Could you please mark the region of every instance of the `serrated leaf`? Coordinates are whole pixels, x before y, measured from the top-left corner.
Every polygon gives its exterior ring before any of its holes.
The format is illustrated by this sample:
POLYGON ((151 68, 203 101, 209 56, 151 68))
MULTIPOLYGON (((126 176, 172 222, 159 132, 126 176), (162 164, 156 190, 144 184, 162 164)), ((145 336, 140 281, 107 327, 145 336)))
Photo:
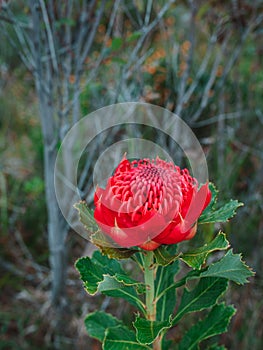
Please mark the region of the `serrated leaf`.
POLYGON ((211 182, 209 184, 209 189, 211 193, 212 197, 211 195, 211 200, 209 204, 206 208, 203 213, 208 212, 215 207, 216 203, 217 203, 217 199, 219 191, 217 189, 215 185, 211 182))
POLYGON ((98 339, 101 342, 103 342, 107 328, 114 327, 120 325, 122 325, 122 321, 114 317, 110 314, 100 311, 95 311, 95 312, 88 314, 85 319, 85 326, 88 333, 90 337, 98 339))
POLYGON ((156 261, 157 264, 162 266, 166 266, 170 264, 179 258, 180 254, 172 254, 168 251, 167 247, 160 245, 155 251, 154 249, 154 254, 156 261))
POLYGON ((78 260, 75 265, 80 274, 80 276, 84 284, 84 286, 87 292, 92 295, 96 294, 98 288, 98 284, 101 280, 103 275, 103 270, 98 266, 94 265, 90 258, 88 257, 83 257, 78 260))
POLYGON ((141 312, 145 314, 145 306, 143 302, 139 299, 135 290, 133 286, 128 286, 123 283, 118 281, 116 277, 116 276, 107 275, 103 275, 103 280, 99 282, 98 287, 98 291, 104 294, 112 297, 121 298, 125 299, 127 301, 134 306, 138 308, 141 312))
POLYGON ((80 276, 84 284, 84 286, 87 292, 92 295, 96 294, 98 290, 98 285, 103 279, 103 275, 106 274, 114 275, 117 273, 125 275, 125 273, 118 262, 116 260, 110 259, 105 256, 102 256, 99 251, 95 251, 92 258, 87 257, 83 257, 78 260, 75 265, 80 274, 80 276))
POLYGON ((173 325, 177 324, 180 319, 186 314, 190 312, 194 312, 203 310, 212 306, 216 303, 219 297, 224 293, 227 288, 228 282, 225 278, 202 278, 194 289, 190 291, 185 287, 184 290, 179 308, 175 317, 173 320, 173 325))
POLYGON ((146 345, 140 344, 137 342, 136 338, 135 333, 126 327, 124 326, 118 326, 116 327, 108 328, 106 331, 106 335, 104 340, 103 343, 102 349, 105 350, 150 350, 151 348, 146 345))
POLYGON ((135 287, 138 294, 140 294, 144 293, 146 289, 145 284, 134 279, 126 275, 123 275, 118 273, 114 275, 115 279, 119 282, 122 283, 127 286, 131 286, 135 287))
POLYGON ((211 209, 212 210, 204 211, 203 213, 200 217, 198 221, 198 222, 203 224, 206 223, 226 222, 236 214, 236 211, 238 207, 243 206, 243 203, 239 202, 236 200, 230 200, 229 202, 224 205, 220 208, 215 210, 211 209))
POLYGON ((166 267, 160 266, 158 268, 155 282, 156 298, 157 303, 156 307, 157 315, 157 321, 164 321, 168 319, 173 310, 175 306, 176 300, 176 294, 175 292, 176 286, 174 283, 174 277, 179 270, 179 264, 178 260, 166 267))
POLYGON ((222 303, 214 306, 208 315, 204 320, 200 321, 196 324, 185 334, 183 338, 179 344, 179 350, 192 350, 197 349, 200 342, 213 336, 226 332, 230 320, 235 313, 235 309, 231 306, 226 306, 222 303))
POLYGON ((116 247, 116 243, 115 242, 111 240, 111 238, 107 236, 103 233, 100 231, 98 231, 91 235, 90 239, 93 244, 97 246, 102 254, 107 256, 111 259, 116 259, 120 260, 129 258, 138 251, 138 249, 134 249, 122 248, 116 247))
POLYGON ((93 233, 99 230, 99 228, 94 218, 93 211, 88 207, 86 202, 85 201, 81 201, 75 204, 74 203, 74 208, 78 210, 79 216, 79 220, 90 233, 93 233))
POLYGON ((225 222, 229 220, 231 218, 236 214, 236 209, 244 204, 242 203, 241 203, 236 200, 231 200, 220 208, 216 208, 217 199, 218 191, 213 183, 209 183, 209 188, 212 194, 212 198, 208 206, 204 211, 200 217, 198 221, 198 223, 206 223, 225 222))
POLYGON ((209 243, 208 243, 201 247, 194 250, 195 251, 184 253, 184 254, 180 256, 180 259, 184 261, 187 265, 195 269, 200 269, 205 262, 209 254, 214 251, 219 250, 224 250, 228 248, 230 246, 225 234, 221 232, 219 232, 219 233, 214 239, 214 240, 209 243))
POLYGON ((135 249, 117 248, 105 247, 101 247, 99 248, 103 255, 107 255, 109 258, 114 259, 122 260, 130 258, 133 255, 139 251, 135 249))
POLYGON ((141 317, 137 316, 135 322, 133 322, 133 324, 136 330, 136 337, 139 343, 146 344, 148 345, 153 343, 155 339, 159 336, 161 332, 170 328, 171 326, 171 317, 169 317, 169 320, 158 322, 160 321, 150 321, 141 317))
POLYGON ((211 265, 204 271, 199 275, 202 277, 222 277, 233 281, 239 284, 243 284, 248 282, 247 278, 253 276, 254 273, 242 260, 241 254, 233 254, 233 250, 231 248, 222 259, 211 265))

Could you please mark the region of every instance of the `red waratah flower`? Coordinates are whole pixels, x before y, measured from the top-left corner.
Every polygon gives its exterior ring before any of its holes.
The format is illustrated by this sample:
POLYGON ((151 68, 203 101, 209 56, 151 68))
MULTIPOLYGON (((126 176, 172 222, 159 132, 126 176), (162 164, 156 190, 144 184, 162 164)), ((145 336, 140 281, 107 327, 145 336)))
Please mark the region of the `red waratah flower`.
POLYGON ((129 161, 125 157, 117 167, 113 175, 109 178, 105 189, 97 187, 94 198, 95 206, 94 217, 101 230, 120 246, 125 247, 139 246, 146 250, 153 250, 162 244, 175 244, 181 241, 190 239, 195 235, 197 228, 197 221, 202 212, 207 206, 211 199, 211 194, 207 183, 198 189, 198 183, 196 179, 191 177, 187 169, 182 170, 171 162, 167 162, 158 158, 154 160, 146 159, 129 161))

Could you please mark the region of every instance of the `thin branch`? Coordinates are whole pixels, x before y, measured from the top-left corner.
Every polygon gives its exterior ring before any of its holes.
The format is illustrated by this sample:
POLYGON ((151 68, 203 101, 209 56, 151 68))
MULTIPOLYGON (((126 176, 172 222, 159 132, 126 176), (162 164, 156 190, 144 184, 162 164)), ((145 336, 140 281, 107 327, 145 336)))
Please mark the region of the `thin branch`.
POLYGON ((245 31, 243 33, 240 39, 239 45, 234 50, 232 55, 228 61, 223 72, 222 76, 217 85, 217 89, 220 89, 223 85, 227 76, 238 58, 242 49, 243 49, 243 45, 248 36, 254 28, 258 26, 263 20, 263 14, 261 14, 261 15, 251 19, 250 23, 247 27, 245 31))
POLYGON ((103 0, 101 3, 100 9, 97 11, 95 20, 91 31, 89 34, 88 40, 85 41, 85 43, 81 56, 80 60, 80 64, 83 65, 87 56, 89 52, 99 25, 104 9, 105 8, 106 0, 103 0))
POLYGON ((31 266, 37 271, 38 271, 42 274, 44 272, 48 272, 49 270, 47 267, 39 265, 40 264, 36 263, 32 255, 26 245, 21 234, 18 230, 15 230, 15 234, 14 232, 15 238, 22 252, 27 260, 30 261, 31 266))
MULTIPOLYGON (((116 0, 113 6, 111 17, 108 26, 107 31, 104 38, 101 49, 100 50, 100 55, 97 60, 96 59, 95 65, 92 69, 85 82, 85 86, 87 86, 96 76, 98 72, 98 70, 105 56, 104 51, 108 39, 109 39, 114 23, 121 0, 116 0)), ((68 114, 74 105, 75 101, 78 99, 82 91, 83 90, 76 91, 76 89, 75 88, 75 93, 73 99, 64 107, 63 114, 68 114)))
POLYGON ((52 63, 54 71, 57 73, 58 73, 58 64, 55 46, 54 43, 54 36, 52 32, 49 20, 46 6, 44 1, 43 0, 39 0, 40 5, 42 12, 43 19, 47 35, 48 41, 48 45, 51 56, 52 63))
POLYGON ((177 104, 175 112, 179 116, 183 107, 183 95, 184 97, 187 82, 190 72, 193 59, 195 42, 196 30, 195 18, 197 12, 197 8, 194 1, 190 1, 191 11, 191 19, 189 25, 189 36, 190 48, 187 56, 186 63, 186 68, 183 73, 182 77, 180 81, 178 95, 177 100, 177 104))
POLYGON ((146 11, 145 15, 144 22, 145 25, 149 25, 150 19, 151 14, 153 5, 153 0, 148 0, 147 3, 146 7, 146 11))
MULTIPOLYGON (((9 17, 12 22, 14 31, 15 31, 16 36, 20 45, 20 49, 19 52, 21 53, 20 58, 21 56, 22 60, 26 66, 31 72, 35 67, 33 57, 33 47, 32 47, 30 39, 27 34, 25 28, 29 28, 28 26, 26 27, 21 25, 21 22, 17 20, 17 19, 12 12, 9 7, 8 8, 7 6, 6 11, 9 17), (22 56, 21 55, 23 55, 23 59, 22 56)), ((9 40, 13 42, 14 44, 14 42, 10 35, 8 33, 9 40)), ((17 44, 15 44, 15 45, 17 49, 17 44)), ((30 29, 32 29, 31 26, 30 29)))
POLYGON ((139 39, 136 45, 131 54, 128 62, 125 66, 127 72, 128 70, 134 62, 135 61, 137 61, 138 57, 138 53, 139 51, 142 47, 146 38, 147 38, 149 34, 158 24, 172 4, 176 1, 174 0, 170 0, 166 2, 166 3, 159 12, 158 14, 152 22, 148 25, 143 26, 140 31, 142 32, 142 35, 139 39))
MULTIPOLYGON (((32 62, 28 59, 22 51, 18 50, 18 54, 21 60, 25 65, 30 72, 32 72, 35 67, 34 68, 33 61, 34 63, 33 59, 32 62)), ((2 22, 0 22, 2 30, 4 34, 13 48, 16 50, 18 49, 16 44, 10 35, 7 31, 5 27, 2 22)))
POLYGON ((2 15, 0 15, 0 21, 2 21, 12 24, 16 23, 15 22, 15 21, 9 18, 2 15))
POLYGON ((195 128, 211 125, 218 122, 220 118, 221 119, 227 120, 238 119, 242 117, 243 116, 248 115, 253 111, 246 110, 248 111, 238 111, 229 113, 225 113, 219 114, 213 117, 203 120, 197 122, 191 123, 191 126, 195 128))
POLYGON ((213 49, 216 43, 217 35, 217 29, 214 34, 211 37, 208 44, 208 47, 199 69, 194 80, 187 90, 186 91, 182 98, 182 104, 184 104, 188 102, 199 83, 200 79, 203 75, 205 72, 212 54, 213 49))
POLYGON ((79 75, 80 67, 80 63, 81 51, 84 43, 86 39, 87 34, 90 27, 89 28, 88 18, 90 18, 91 14, 91 12, 96 2, 96 0, 92 0, 89 4, 89 9, 87 9, 87 2, 85 1, 82 2, 82 8, 80 12, 79 29, 79 33, 76 41, 75 48, 75 56, 78 61, 76 64, 75 75, 75 76, 79 75))

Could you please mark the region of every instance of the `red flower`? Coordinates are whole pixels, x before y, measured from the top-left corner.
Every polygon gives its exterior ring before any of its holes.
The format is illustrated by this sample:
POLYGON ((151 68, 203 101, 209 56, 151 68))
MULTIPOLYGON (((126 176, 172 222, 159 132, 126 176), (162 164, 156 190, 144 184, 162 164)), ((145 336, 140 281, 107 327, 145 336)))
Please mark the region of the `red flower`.
POLYGON ((117 244, 123 247, 139 246, 147 250, 153 250, 162 244, 174 244, 184 240, 189 240, 195 235, 197 227, 196 223, 199 217, 211 200, 211 193, 208 187, 208 183, 204 185, 198 190, 198 183, 196 179, 191 177, 187 169, 182 170, 177 166, 157 158, 155 160, 145 159, 131 162, 124 158, 120 163, 115 171, 113 176, 109 178, 105 189, 97 187, 94 200, 95 204, 94 218, 103 232, 110 236, 117 244))

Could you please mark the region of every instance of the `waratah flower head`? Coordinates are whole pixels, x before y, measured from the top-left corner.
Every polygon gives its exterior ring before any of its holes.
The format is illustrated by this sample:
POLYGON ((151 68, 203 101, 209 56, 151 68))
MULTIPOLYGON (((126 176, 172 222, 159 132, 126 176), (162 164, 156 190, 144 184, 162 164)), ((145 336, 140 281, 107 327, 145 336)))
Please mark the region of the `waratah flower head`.
POLYGON ((130 161, 125 157, 117 167, 113 175, 109 178, 105 189, 97 187, 94 198, 95 206, 94 217, 102 231, 111 237, 114 242, 123 247, 139 246, 147 250, 153 250, 162 244, 174 244, 191 238, 195 235, 197 227, 196 223, 199 217, 211 200, 211 194, 207 183, 198 188, 198 183, 196 179, 191 177, 187 169, 181 169, 172 163, 156 158, 155 160, 145 159, 130 161))

